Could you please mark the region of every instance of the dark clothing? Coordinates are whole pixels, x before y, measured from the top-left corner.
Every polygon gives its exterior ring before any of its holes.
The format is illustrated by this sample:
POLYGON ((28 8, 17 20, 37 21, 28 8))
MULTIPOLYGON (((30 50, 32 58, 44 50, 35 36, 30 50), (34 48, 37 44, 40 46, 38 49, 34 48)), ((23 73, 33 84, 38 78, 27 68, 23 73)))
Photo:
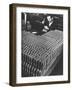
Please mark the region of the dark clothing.
POLYGON ((48 22, 47 18, 45 18, 44 26, 48 26, 49 28, 49 20, 48 22))
POLYGON ((53 21, 51 25, 52 26, 49 26, 49 22, 46 18, 45 21, 44 26, 48 26, 49 30, 53 30, 57 29, 58 25, 58 24, 57 20, 53 19, 53 21))
POLYGON ((49 28, 50 30, 54 30, 58 28, 58 24, 57 20, 53 20, 53 22, 49 28))

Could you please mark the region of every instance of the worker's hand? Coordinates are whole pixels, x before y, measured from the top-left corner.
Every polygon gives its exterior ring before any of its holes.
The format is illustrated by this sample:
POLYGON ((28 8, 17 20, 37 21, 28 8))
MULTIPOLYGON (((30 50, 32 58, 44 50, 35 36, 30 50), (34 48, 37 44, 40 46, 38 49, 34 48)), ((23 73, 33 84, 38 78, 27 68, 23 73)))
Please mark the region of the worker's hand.
POLYGON ((44 26, 44 28, 49 30, 48 26, 44 26))
POLYGON ((45 19, 42 19, 44 20, 40 23, 44 24, 45 23, 45 19))
POLYGON ((44 24, 44 21, 40 22, 43 24, 44 24))

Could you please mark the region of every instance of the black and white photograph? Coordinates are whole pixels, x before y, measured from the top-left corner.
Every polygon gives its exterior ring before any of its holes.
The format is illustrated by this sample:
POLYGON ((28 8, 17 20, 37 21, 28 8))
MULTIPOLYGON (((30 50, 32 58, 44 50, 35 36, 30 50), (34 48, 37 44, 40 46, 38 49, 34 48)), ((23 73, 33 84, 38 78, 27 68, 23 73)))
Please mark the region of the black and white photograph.
POLYGON ((22 23, 21 30, 22 35, 21 39, 22 41, 21 45, 22 46, 21 50, 22 48, 21 55, 22 53, 21 57, 22 57, 21 61, 22 65, 21 63, 21 69, 22 77, 28 77, 37 76, 41 76, 58 75, 63 75, 63 15, 59 14, 60 15, 54 14, 50 14, 42 13, 44 14, 34 13, 21 13, 21 21, 22 19, 21 25, 22 23))
POLYGON ((14 86, 18 86, 35 85, 52 84, 65 83, 69 83, 70 81, 70 7, 52 6, 37 5, 19 4, 11 4, 10 7, 10 46, 11 51, 10 52, 10 85, 14 86))

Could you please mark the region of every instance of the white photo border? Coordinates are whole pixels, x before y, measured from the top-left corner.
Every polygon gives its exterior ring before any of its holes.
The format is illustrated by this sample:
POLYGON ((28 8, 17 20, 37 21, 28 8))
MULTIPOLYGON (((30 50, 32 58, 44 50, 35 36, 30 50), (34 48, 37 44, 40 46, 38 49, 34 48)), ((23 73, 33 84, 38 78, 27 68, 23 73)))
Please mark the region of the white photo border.
POLYGON ((25 7, 16 7, 16 41, 17 39, 16 44, 16 82, 17 84, 24 83, 29 83, 44 82, 49 82, 64 81, 68 81, 68 10, 64 9, 66 10, 62 9, 54 9, 50 8, 52 9, 48 8, 50 9, 46 8, 39 8, 25 7), (21 14, 22 12, 33 13, 41 13, 56 14, 63 14, 63 75, 53 76, 48 76, 34 77, 23 77, 25 78, 21 77, 21 14))

